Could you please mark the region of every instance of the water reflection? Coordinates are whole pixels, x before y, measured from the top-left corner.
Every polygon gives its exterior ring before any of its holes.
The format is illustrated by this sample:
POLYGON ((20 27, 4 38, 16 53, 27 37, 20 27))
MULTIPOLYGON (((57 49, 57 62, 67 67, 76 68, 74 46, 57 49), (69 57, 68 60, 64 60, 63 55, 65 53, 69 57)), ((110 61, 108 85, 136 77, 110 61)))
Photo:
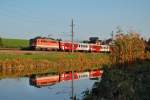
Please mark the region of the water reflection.
MULTIPOLYGON (((30 85, 40 88, 41 87, 55 85, 55 84, 63 81, 67 81, 72 80, 72 72, 67 72, 57 75, 52 75, 48 73, 43 74, 31 75, 29 81, 30 85)), ((92 80, 94 80, 99 79, 102 75, 103 71, 101 70, 92 70, 94 71, 82 72, 74 72, 73 75, 74 80, 79 80, 88 78, 92 80)))
POLYGON ((43 74, 39 75, 34 75, 30 76, 29 83, 32 87, 33 86, 40 88, 41 87, 54 85, 59 82, 60 82, 59 75, 43 74))
MULTIPOLYGON (((1 100, 70 100, 71 92, 71 76, 69 79, 68 76, 72 74, 70 72, 68 73, 63 73, 59 75, 55 75, 47 74, 49 73, 44 74, 32 75, 28 78, 28 77, 17 78, 15 79, 10 79, 8 78, 0 80, 0 94, 1 100), (40 79, 40 84, 38 83, 39 81, 40 79), (43 87, 41 88, 36 88, 38 87, 43 87), (53 81, 56 80, 58 81, 53 81), (57 77, 59 76, 59 78, 57 77), (59 79, 59 81, 57 80, 59 79)), ((79 79, 75 79, 74 84, 75 94, 80 100, 82 97, 82 92, 86 90, 87 89, 91 89, 93 84, 94 84, 95 80, 89 80, 94 78, 90 78, 91 75, 95 75, 93 74, 87 74, 90 76, 86 78, 86 76, 85 76, 87 72, 79 73, 81 72, 75 72, 74 76, 75 75, 77 75, 79 79)))

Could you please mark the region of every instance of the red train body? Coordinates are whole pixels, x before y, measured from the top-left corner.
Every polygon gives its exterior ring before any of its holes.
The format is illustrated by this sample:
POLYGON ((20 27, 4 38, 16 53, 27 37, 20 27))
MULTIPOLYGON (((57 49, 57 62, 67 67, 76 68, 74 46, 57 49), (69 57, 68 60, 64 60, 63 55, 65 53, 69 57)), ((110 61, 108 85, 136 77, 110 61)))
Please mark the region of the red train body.
POLYGON ((100 52, 101 50, 101 45, 93 44, 91 44, 90 47, 90 52, 100 52))
MULTIPOLYGON (((72 44, 71 42, 61 42, 63 41, 59 42, 59 44, 60 50, 65 51, 71 51, 72 49, 72 44)), ((73 45, 74 48, 73 49, 76 50, 77 50, 78 44, 79 43, 74 43, 74 47, 73 45)))
POLYGON ((39 50, 54 50, 67 51, 71 51, 73 49, 74 51, 78 51, 93 52, 110 52, 111 50, 110 51, 110 46, 108 45, 90 44, 86 43, 79 43, 75 42, 73 47, 72 49, 72 44, 71 42, 59 41, 46 38, 36 37, 38 38, 32 39, 30 41, 30 46, 32 49, 39 50))

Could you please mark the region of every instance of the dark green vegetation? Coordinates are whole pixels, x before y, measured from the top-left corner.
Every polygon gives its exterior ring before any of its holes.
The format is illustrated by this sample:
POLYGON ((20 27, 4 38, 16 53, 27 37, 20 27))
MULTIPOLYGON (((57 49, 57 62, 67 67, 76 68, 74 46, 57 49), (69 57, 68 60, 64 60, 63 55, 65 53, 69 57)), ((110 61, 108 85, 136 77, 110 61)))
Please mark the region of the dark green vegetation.
POLYGON ((0 36, 0 47, 4 46, 3 45, 2 42, 2 38, 0 36))
POLYGON ((101 82, 99 82, 95 83, 94 87, 90 94, 87 95, 85 99, 86 100, 150 100, 150 65, 150 61, 143 61, 139 62, 132 64, 129 66, 127 66, 131 68, 127 69, 121 69, 117 67, 111 68, 104 68, 104 74, 102 78, 101 82))
POLYGON ((87 100, 150 100, 150 53, 147 51, 145 51, 145 43, 139 35, 134 33, 129 33, 125 35, 123 34, 119 34, 115 41, 115 46, 113 47, 113 51, 111 55, 112 63, 111 67, 106 67, 108 66, 103 67, 104 71, 104 76, 103 74, 102 78, 101 82, 96 82, 93 88, 90 93, 87 90, 85 93, 86 95, 84 99, 87 100))
POLYGON ((29 47, 29 41, 28 40, 20 39, 10 39, 0 38, 0 47, 7 48, 15 48, 20 49, 29 47))
POLYGON ((146 51, 150 52, 150 39, 149 37, 148 41, 145 41, 146 45, 146 51))

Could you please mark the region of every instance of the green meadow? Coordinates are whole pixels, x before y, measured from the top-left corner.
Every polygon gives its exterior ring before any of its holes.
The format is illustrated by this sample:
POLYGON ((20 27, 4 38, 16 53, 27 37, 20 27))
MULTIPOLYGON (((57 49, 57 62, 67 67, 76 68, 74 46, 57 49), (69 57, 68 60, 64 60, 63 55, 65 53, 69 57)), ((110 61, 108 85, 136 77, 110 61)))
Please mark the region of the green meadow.
POLYGON ((30 47, 29 46, 29 40, 21 39, 8 39, 2 38, 1 40, 2 44, 1 42, 3 48, 19 48, 17 49, 21 48, 19 49, 24 48, 30 47))

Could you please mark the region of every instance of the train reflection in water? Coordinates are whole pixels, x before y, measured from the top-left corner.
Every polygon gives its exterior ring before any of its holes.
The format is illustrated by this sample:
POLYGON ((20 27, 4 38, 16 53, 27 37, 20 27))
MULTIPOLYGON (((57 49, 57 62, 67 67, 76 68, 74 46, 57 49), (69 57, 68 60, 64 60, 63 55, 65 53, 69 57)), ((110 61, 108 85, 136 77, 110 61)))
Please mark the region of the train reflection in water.
MULTIPOLYGON (((63 81, 67 81, 72 80, 72 72, 66 72, 58 75, 54 75, 46 73, 47 74, 34 75, 30 76, 30 77, 29 81, 30 85, 40 88, 41 87, 55 85, 55 84, 63 81)), ((73 73, 74 77, 74 80, 78 80, 87 78, 92 79, 97 79, 101 78, 101 77, 103 73, 103 71, 101 70, 91 70, 93 71, 81 72, 75 72, 73 73)))
POLYGON ((30 85, 40 88, 40 87, 49 86, 53 85, 59 82, 60 82, 59 79, 59 75, 55 75, 45 74, 42 74, 38 75, 32 75, 29 80, 30 85))

